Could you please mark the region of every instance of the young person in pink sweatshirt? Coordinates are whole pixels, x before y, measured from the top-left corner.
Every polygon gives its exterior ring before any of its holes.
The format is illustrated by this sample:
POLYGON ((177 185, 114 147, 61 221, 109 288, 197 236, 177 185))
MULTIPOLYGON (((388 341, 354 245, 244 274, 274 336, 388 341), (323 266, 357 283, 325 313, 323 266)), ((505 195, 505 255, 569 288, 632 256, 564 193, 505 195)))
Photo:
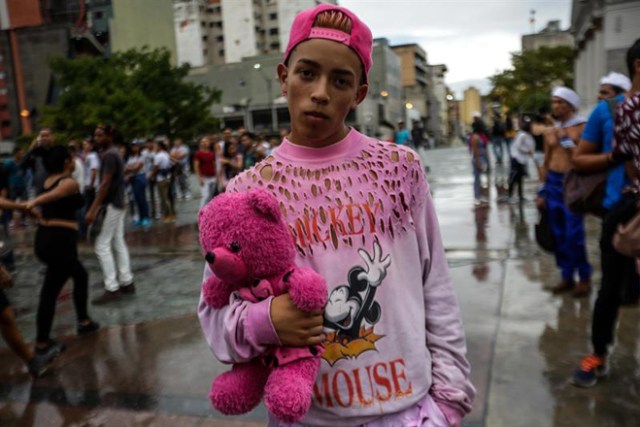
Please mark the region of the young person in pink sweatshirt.
MULTIPOLYGON (((283 94, 288 98, 292 130, 273 154, 229 183, 227 191, 243 192, 255 188, 267 189, 277 197, 296 244, 298 265, 311 267, 326 279, 330 294, 323 314, 299 312, 287 294, 252 304, 233 295, 229 306, 213 310, 201 300, 198 314, 206 338, 215 356, 224 363, 243 362, 256 358, 273 345, 302 346, 321 344, 324 348, 311 409, 297 426, 398 426, 459 427, 462 417, 470 411, 475 391, 470 381, 464 334, 457 301, 454 295, 434 207, 419 157, 411 149, 370 138, 345 125, 346 114, 364 100, 368 89, 368 73, 372 64, 372 34, 368 27, 346 8, 326 4, 301 12, 293 22, 284 61, 277 69, 283 94)), ((269 426, 289 427, 270 416, 269 426)), ((213 273, 205 266, 205 278, 213 273)))

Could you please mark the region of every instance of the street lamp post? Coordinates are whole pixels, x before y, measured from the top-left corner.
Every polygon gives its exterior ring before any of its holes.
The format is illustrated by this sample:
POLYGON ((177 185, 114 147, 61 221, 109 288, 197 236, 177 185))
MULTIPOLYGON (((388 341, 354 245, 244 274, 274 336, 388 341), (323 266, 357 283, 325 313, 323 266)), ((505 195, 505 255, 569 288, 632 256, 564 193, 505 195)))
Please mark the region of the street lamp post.
POLYGON ((271 122, 272 130, 277 130, 278 126, 277 112, 272 94, 272 79, 268 77, 261 72, 261 64, 259 63, 254 64, 254 69, 257 70, 260 75, 265 81, 267 86, 267 90, 268 102, 271 114, 271 122))

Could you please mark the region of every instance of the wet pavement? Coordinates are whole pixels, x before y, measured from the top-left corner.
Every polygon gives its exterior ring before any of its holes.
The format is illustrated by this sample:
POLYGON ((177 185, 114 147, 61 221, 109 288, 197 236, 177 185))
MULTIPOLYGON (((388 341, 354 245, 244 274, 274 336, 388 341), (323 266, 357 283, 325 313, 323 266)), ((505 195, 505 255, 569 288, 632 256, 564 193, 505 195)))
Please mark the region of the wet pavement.
MULTIPOLYGON (((578 389, 568 384, 567 378, 582 355, 589 350, 589 327, 594 297, 580 299, 553 295, 546 289, 560 280, 553 258, 536 247, 533 230, 538 215, 532 201, 520 205, 498 205, 495 200, 508 172, 496 166, 486 193, 491 201, 488 207, 473 208, 471 167, 466 150, 461 147, 424 152, 424 159, 430 167, 429 177, 453 279, 464 319, 473 378, 478 394, 472 413, 463 421, 465 426, 510 427, 567 426, 628 427, 640 425, 640 309, 636 306, 622 308, 616 348, 611 359, 611 376, 591 389, 578 389)), ((61 294, 52 335, 67 345, 67 350, 56 362, 51 374, 32 382, 21 362, 4 347, 0 347, 0 426, 211 426, 250 427, 266 425, 263 405, 243 417, 225 417, 210 410, 207 394, 212 376, 227 369, 212 357, 200 332, 195 312, 203 266, 198 246, 195 222, 199 199, 177 202, 178 221, 175 225, 157 224, 147 231, 128 229, 127 236, 138 293, 110 306, 90 307, 90 314, 105 327, 89 337, 75 336, 75 320, 68 285, 61 294)), ((19 326, 29 341, 35 336, 35 311, 43 270, 32 254, 33 230, 15 230, 18 271, 14 288, 6 292, 16 308, 19 326)), ((90 274, 91 294, 95 296, 101 291, 99 267, 89 244, 80 246, 81 257, 90 274)), ((599 282, 598 247, 599 223, 591 217, 587 221, 590 260, 594 266, 594 284, 599 282)), ((537 184, 532 180, 527 181, 527 195, 531 200, 537 184)))

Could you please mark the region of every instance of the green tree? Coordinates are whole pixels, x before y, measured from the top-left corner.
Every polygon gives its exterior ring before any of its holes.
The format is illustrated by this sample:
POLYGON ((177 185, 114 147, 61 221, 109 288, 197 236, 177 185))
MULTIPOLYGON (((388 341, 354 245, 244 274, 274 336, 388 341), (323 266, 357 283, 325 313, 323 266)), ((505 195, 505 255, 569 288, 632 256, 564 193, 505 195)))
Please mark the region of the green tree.
POLYGON ((165 49, 151 50, 144 48, 114 54, 109 57, 78 57, 73 59, 53 58, 50 63, 59 92, 55 105, 45 107, 41 123, 70 138, 83 136, 91 132, 96 123, 112 123, 126 139, 162 133, 172 138, 177 137, 190 138, 210 130, 216 126, 216 120, 210 115, 210 105, 220 100, 220 91, 185 81, 190 65, 175 67, 171 65, 169 52, 165 49))
POLYGON ((553 86, 560 85, 573 86, 573 71, 574 53, 571 47, 561 46, 559 47, 542 47, 536 50, 511 53, 511 60, 512 68, 496 74, 490 78, 493 87, 489 97, 505 105, 512 111, 521 112, 533 112, 550 105, 550 92, 553 86))

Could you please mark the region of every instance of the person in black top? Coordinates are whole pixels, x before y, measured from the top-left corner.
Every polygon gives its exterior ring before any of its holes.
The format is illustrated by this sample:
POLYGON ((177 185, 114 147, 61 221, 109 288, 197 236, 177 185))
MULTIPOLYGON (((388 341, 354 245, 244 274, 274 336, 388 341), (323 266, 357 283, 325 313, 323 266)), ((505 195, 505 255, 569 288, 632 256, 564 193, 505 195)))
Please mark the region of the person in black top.
POLYGON ((78 322, 77 333, 81 335, 96 331, 100 326, 90 318, 87 312, 88 292, 88 274, 78 258, 77 245, 78 222, 77 217, 77 210, 83 206, 84 200, 77 182, 71 176, 75 163, 67 146, 53 146, 44 158, 44 165, 48 173, 43 185, 43 193, 26 203, 26 208, 33 212, 36 207, 40 207, 40 218, 35 240, 35 253, 39 260, 46 264, 46 273, 41 291, 37 315, 37 327, 36 352, 45 352, 55 349, 59 354, 65 347, 49 338, 54 317, 57 298, 67 280, 72 277, 74 282, 73 293, 73 300, 78 322))
MULTIPOLYGON (((17 326, 15 313, 11 304, 3 289, 4 288, 10 288, 13 284, 13 280, 11 274, 4 264, 0 264, 0 333, 8 346, 26 364, 31 375, 35 378, 39 377, 48 371, 53 360, 60 354, 54 350, 42 352, 34 352, 25 341, 20 331, 17 326)), ((4 194, 0 194, 0 209, 24 209, 24 205, 16 203, 6 198, 4 194)), ((0 174, 0 189, 4 192, 7 184, 6 180, 0 174)))

